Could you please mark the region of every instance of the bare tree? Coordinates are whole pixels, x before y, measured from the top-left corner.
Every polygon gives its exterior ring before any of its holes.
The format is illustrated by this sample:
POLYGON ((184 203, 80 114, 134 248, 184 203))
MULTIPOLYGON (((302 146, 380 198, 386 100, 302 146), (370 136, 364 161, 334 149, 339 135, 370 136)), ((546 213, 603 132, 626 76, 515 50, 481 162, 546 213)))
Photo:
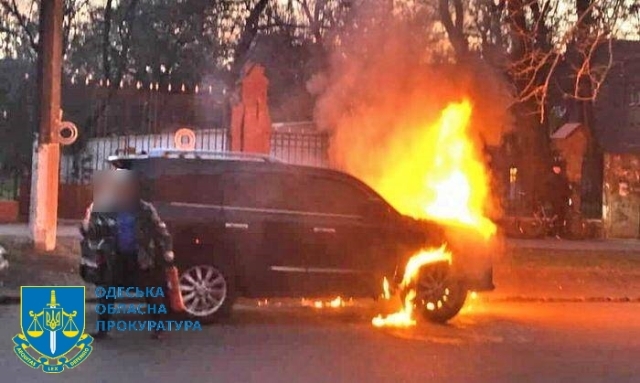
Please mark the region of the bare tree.
POLYGON ((567 76, 573 79, 573 85, 561 87, 561 96, 579 101, 594 101, 611 63, 610 41, 614 38, 621 21, 629 18, 637 9, 630 0, 579 0, 563 3, 568 9, 560 11, 560 2, 553 0, 468 0, 439 0, 440 18, 459 61, 466 59, 469 49, 506 73, 512 84, 514 103, 527 103, 532 107, 530 111, 536 114, 542 122, 559 77, 567 76), (459 16, 466 14, 470 16, 470 23, 463 22, 459 16), (470 40, 480 40, 479 44, 471 47, 470 40), (606 52, 604 61, 602 50, 606 52))
POLYGON ((241 73, 242 69, 246 62, 247 55, 258 32, 260 19, 268 4, 268 0, 259 0, 250 8, 241 31, 240 36, 234 48, 231 74, 233 78, 237 79, 241 73))
MULTIPOLYGON (((13 0, 0 0, 0 41, 4 42, 2 48, 11 55, 16 55, 26 57, 34 60, 37 54, 39 41, 38 30, 39 0, 32 0, 28 2, 13 0)), ((78 23, 82 22, 78 16, 87 11, 90 0, 65 0, 63 6, 63 51, 67 50, 73 35, 76 31, 78 23)))
POLYGON ((103 77, 110 82, 112 89, 117 89, 124 76, 129 63, 128 56, 132 41, 133 30, 135 27, 135 12, 140 0, 130 0, 121 11, 121 18, 114 18, 113 0, 107 0, 104 12, 102 39, 102 63, 103 77))
POLYGON ((449 37, 450 42, 453 47, 457 57, 461 61, 466 60, 469 53, 469 43, 464 28, 464 6, 462 0, 439 0, 438 7, 440 19, 449 37))

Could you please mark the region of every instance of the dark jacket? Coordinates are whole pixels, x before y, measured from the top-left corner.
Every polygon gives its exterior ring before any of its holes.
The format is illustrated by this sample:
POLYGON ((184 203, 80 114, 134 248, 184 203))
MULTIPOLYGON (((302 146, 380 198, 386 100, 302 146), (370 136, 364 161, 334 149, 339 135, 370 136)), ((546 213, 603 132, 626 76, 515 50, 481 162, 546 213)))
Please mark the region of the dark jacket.
POLYGON ((555 206, 561 206, 568 205, 571 195, 571 191, 570 184, 568 180, 565 175, 561 174, 552 173, 547 180, 546 188, 547 202, 548 202, 555 206))
MULTIPOLYGON (((151 203, 140 200, 135 210, 136 222, 137 254, 137 259, 138 265, 141 270, 147 270, 163 263, 164 261, 163 255, 167 252, 172 251, 172 238, 166 226, 151 203)), ((92 213, 94 204, 92 203, 87 210, 81 229, 82 235, 86 238, 94 238, 102 234, 96 228, 95 215, 92 213)))

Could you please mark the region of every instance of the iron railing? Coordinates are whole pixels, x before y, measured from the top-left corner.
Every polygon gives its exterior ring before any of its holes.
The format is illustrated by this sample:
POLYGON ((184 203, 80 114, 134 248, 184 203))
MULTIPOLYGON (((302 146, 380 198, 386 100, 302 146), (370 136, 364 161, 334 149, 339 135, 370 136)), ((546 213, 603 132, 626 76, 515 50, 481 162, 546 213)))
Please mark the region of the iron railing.
MULTIPOLYGON (((88 139, 83 150, 72 154, 65 154, 61 157, 60 176, 60 182, 67 184, 82 184, 90 182, 93 171, 108 169, 109 165, 107 161, 109 156, 126 154, 147 153, 157 149, 175 150, 174 133, 163 133, 159 134, 101 137, 88 139)), ((302 165, 329 167, 328 150, 329 138, 325 132, 272 132, 270 157, 283 162, 302 165)), ((228 129, 202 129, 196 131, 195 150, 205 152, 224 152, 229 150, 228 129)))
POLYGON ((271 136, 271 155, 276 158, 284 162, 302 165, 317 166, 325 167, 329 166, 328 147, 329 149, 329 135, 323 132, 307 132, 273 132, 271 136))
POLYGON ((20 180, 21 178, 19 172, 7 171, 0 171, 0 200, 18 200, 20 193, 20 180))

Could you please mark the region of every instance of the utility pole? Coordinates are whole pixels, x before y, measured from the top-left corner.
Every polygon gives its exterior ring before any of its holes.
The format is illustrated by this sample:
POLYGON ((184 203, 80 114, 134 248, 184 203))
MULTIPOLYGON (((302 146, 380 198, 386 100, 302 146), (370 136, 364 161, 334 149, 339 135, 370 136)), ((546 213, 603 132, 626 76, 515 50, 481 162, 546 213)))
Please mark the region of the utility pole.
POLYGON ((52 251, 56 245, 59 176, 60 146, 58 142, 58 132, 61 121, 61 81, 63 0, 41 0, 40 13, 40 27, 38 61, 38 110, 39 134, 35 149, 32 183, 30 213, 30 227, 35 249, 39 251, 52 251))

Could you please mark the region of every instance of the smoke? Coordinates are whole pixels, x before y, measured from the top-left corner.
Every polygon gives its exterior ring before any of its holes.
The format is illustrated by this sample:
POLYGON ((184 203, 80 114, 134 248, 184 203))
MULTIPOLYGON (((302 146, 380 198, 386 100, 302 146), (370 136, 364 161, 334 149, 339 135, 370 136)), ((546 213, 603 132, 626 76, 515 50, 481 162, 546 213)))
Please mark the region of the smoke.
POLYGON ((460 65, 449 61, 446 36, 439 32, 438 24, 425 22, 423 18, 394 12, 386 6, 389 2, 366 1, 354 10, 349 26, 336 33, 328 70, 313 77, 307 84, 308 90, 318 96, 313 118, 318 127, 331 132, 330 159, 333 165, 361 178, 376 189, 393 170, 396 161, 407 161, 407 156, 402 154, 403 147, 409 148, 413 141, 435 135, 428 131, 438 120, 448 104, 468 100, 473 108, 469 133, 481 157, 485 146, 498 145, 504 133, 512 124, 507 111, 510 100, 507 91, 498 75, 478 60, 472 64, 460 65))

